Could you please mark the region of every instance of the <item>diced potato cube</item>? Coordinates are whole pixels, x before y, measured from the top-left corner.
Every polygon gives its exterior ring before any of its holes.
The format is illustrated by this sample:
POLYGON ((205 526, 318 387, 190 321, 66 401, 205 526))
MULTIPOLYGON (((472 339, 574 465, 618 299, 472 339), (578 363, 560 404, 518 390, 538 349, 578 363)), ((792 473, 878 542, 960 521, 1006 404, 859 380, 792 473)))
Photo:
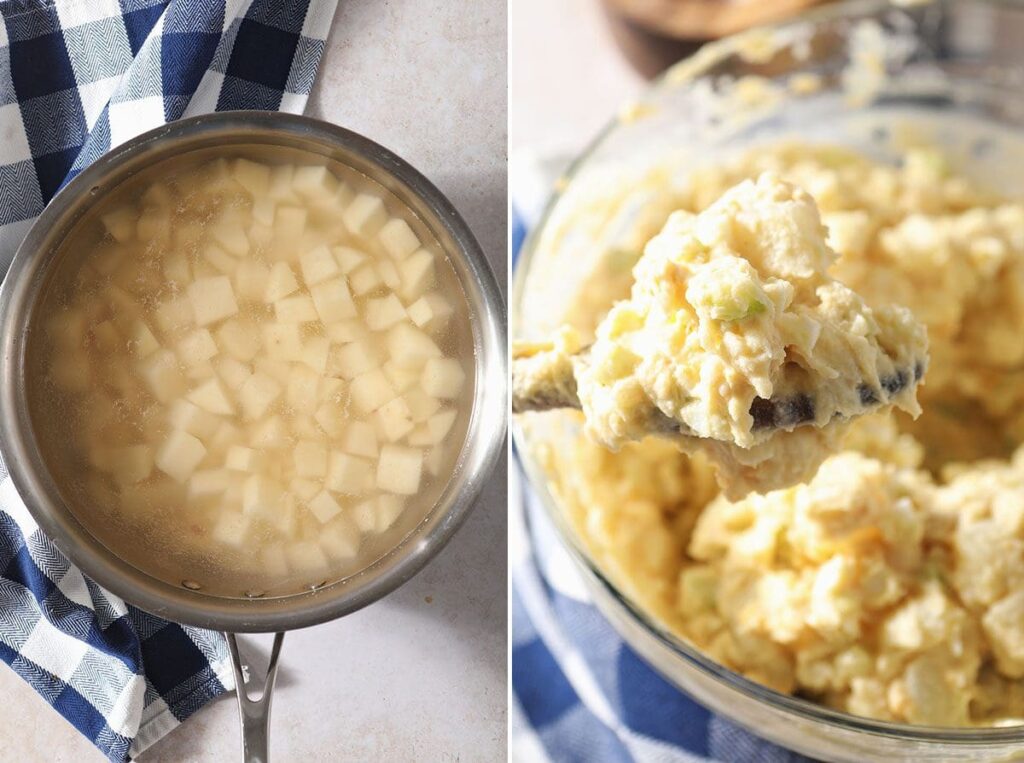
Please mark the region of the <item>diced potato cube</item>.
POLYGON ((153 453, 150 447, 146 445, 132 445, 114 448, 109 452, 114 480, 120 485, 135 484, 149 477, 152 471, 154 463, 153 453))
POLYGON ((300 265, 304 282, 310 287, 327 280, 338 274, 340 270, 338 263, 327 246, 321 245, 300 256, 300 265))
POLYGON ((401 277, 394 261, 381 259, 376 264, 376 270, 381 280, 388 289, 395 290, 399 289, 401 282, 401 277))
POLYGON ((206 449, 198 439, 190 434, 181 430, 174 430, 167 438, 157 452, 155 462, 157 467, 179 483, 185 483, 196 468, 206 455, 206 449))
POLYGON ((406 311, 399 299, 393 293, 385 297, 374 299, 368 299, 365 306, 365 318, 367 326, 374 331, 383 331, 402 321, 406 318, 406 311))
POLYGON ((275 237, 280 241, 293 243, 301 239, 305 232, 308 213, 306 209, 297 207, 287 207, 283 206, 278 208, 275 220, 275 237))
POLYGON ((383 372, 397 393, 401 393, 406 391, 418 384, 420 375, 419 371, 401 366, 392 360, 388 360, 382 367, 383 372))
POLYGON ((123 206, 115 209, 106 214, 102 215, 101 220, 109 235, 121 244, 131 240, 134 236, 136 228, 136 213, 129 207, 123 206))
POLYGON ((252 426, 249 433, 249 441, 252 446, 263 449, 274 449, 287 447, 290 441, 287 428, 280 416, 273 415, 252 426))
POLYGON ((188 401, 208 412, 221 415, 230 415, 234 413, 234 407, 216 378, 211 378, 190 392, 187 397, 188 401))
POLYGON ((311 369, 300 365, 295 367, 290 374, 286 390, 286 399, 289 406, 295 411, 310 411, 316 408, 318 401, 318 393, 320 381, 318 374, 311 369))
POLYGON ((348 380, 351 380, 378 367, 378 354, 369 342, 359 341, 331 349, 325 373, 348 380))
POLYGON ((395 398, 395 394, 384 375, 378 368, 356 377, 350 384, 350 391, 352 403, 358 413, 365 415, 376 410, 391 400, 395 398))
POLYGON ((330 341, 324 337, 313 337, 304 343, 301 352, 301 361, 321 375, 325 374, 327 369, 330 350, 330 341))
POLYGON ((407 302, 415 300, 435 283, 434 255, 429 250, 421 249, 399 264, 399 271, 401 279, 400 296, 407 302))
POLYGON ((250 231, 250 242, 253 244, 267 244, 272 237, 272 229, 274 224, 276 211, 276 204, 275 200, 269 197, 263 196, 253 200, 252 213, 254 222, 259 225, 263 233, 258 236, 254 236, 252 231, 250 231))
POLYGON ((457 397, 465 379, 465 374, 459 362, 452 358, 431 358, 426 361, 421 378, 421 386, 428 395, 444 399, 453 399, 457 397))
POLYGON ((310 290, 311 297, 320 320, 327 324, 333 323, 357 316, 357 311, 348 288, 343 278, 337 278, 313 286, 310 290))
POLYGON ((383 283, 381 277, 372 264, 366 264, 359 268, 349 275, 349 283, 355 296, 363 296, 380 287, 383 283))
POLYGON ((413 428, 413 424, 408 406, 400 396, 379 408, 375 413, 382 433, 388 442, 396 442, 408 434, 413 428))
POLYGON ((321 441, 326 432, 318 425, 313 416, 309 415, 293 415, 290 420, 290 426, 292 434, 301 439, 314 440, 321 441))
POLYGON ((332 559, 340 561, 351 560, 357 556, 361 538, 359 528, 347 517, 342 515, 335 518, 329 525, 322 529, 319 538, 321 545, 332 559))
POLYGON ((188 494, 190 498, 201 498, 224 493, 229 486, 231 474, 225 469, 208 469, 194 472, 188 480, 188 494))
POLYGON ((336 437, 343 431, 347 418, 344 406, 340 403, 332 401, 321 403, 314 414, 314 418, 318 425, 331 437, 336 437))
POLYGON ((191 267, 185 255, 175 255, 166 257, 163 261, 162 266, 162 272, 167 281, 178 288, 182 288, 189 283, 192 279, 191 267))
POLYGON ((360 340, 369 336, 368 332, 360 320, 346 320, 325 325, 325 329, 327 336, 331 342, 342 344, 360 340))
POLYGON ((303 197, 312 201, 318 201, 324 197, 333 195, 337 191, 338 180, 326 166, 302 166, 296 168, 293 177, 292 185, 296 192, 303 197))
POLYGON ((280 510, 284 492, 280 484, 273 480, 257 474, 252 474, 246 478, 243 485, 242 502, 243 510, 247 516, 267 518, 274 516, 280 510))
POLYGON ((378 488, 387 492, 402 495, 411 495, 416 493, 419 488, 423 463, 423 451, 390 444, 386 444, 381 449, 376 474, 376 483, 378 488))
POLYGON ((263 327, 263 342, 268 357, 275 360, 288 361, 299 360, 301 356, 301 338, 298 324, 292 323, 271 323, 263 327))
POLYGON ((403 259, 411 254, 420 247, 420 241, 409 225, 404 219, 393 217, 382 227, 378 234, 378 238, 385 251, 392 257, 396 259, 403 259))
POLYGON ((177 353, 181 362, 189 366, 196 366, 204 363, 218 354, 218 347, 209 331, 205 329, 197 329, 183 338, 177 345, 177 353))
POLYGON ((211 243, 204 247, 203 252, 204 259, 221 273, 228 275, 233 274, 239 265, 239 261, 219 246, 211 243))
POLYGON ((442 352, 435 342, 424 332, 407 323, 399 323, 390 330, 387 337, 387 344, 390 357, 398 366, 406 368, 421 368, 429 358, 442 358, 442 352))
POLYGON ((186 384, 181 372, 177 358, 170 350, 165 348, 157 351, 144 360, 141 367, 141 375, 154 396, 162 403, 168 403, 185 392, 186 384))
POLYGON ((241 445, 232 445, 227 452, 225 463, 226 468, 233 471, 251 472, 256 470, 258 466, 257 452, 251 448, 245 447, 241 445))
POLYGON ((350 454, 374 459, 378 453, 378 444, 375 430, 369 423, 362 421, 352 421, 346 426, 341 438, 341 446, 343 451, 350 454))
POLYGON ((105 354, 110 354, 116 351, 121 344, 120 338, 116 327, 112 321, 108 320, 94 325, 92 329, 92 334, 98 348, 105 354))
POLYGON ((213 436, 220 423, 220 419, 216 416, 188 401, 179 399, 173 402, 168 413, 168 421, 173 428, 184 431, 202 439, 207 439, 213 436))
POLYGON ((221 275, 220 271, 204 259, 195 262, 192 267, 193 275, 194 280, 205 278, 213 278, 221 275))
POLYGON ((353 521, 359 530, 364 533, 376 532, 377 520, 377 502, 375 498, 371 498, 363 501, 356 505, 351 512, 353 521))
POLYGON ((224 275, 215 277, 198 279, 189 285, 187 291, 193 308, 196 324, 200 326, 205 326, 231 316, 238 312, 238 307, 230 280, 224 275))
POLYGON ((325 524, 331 520, 342 512, 342 508, 334 498, 326 491, 321 491, 312 499, 307 504, 307 508, 317 519, 321 524, 325 524))
POLYGON ((191 301, 184 297, 178 297, 165 302, 154 311, 154 319, 161 330, 166 333, 189 326, 194 322, 194 314, 191 301))
POLYGON ((348 247, 343 246, 333 247, 332 251, 338 264, 342 274, 347 275, 361 265, 367 261, 368 257, 364 252, 348 247))
POLYGON ((326 483, 328 488, 333 491, 348 495, 361 495, 365 489, 367 476, 372 473, 372 461, 340 452, 331 452, 329 459, 329 465, 326 483))
POLYGON ((215 242, 226 252, 235 257, 242 257, 248 254, 251 248, 246 228, 239 219, 225 216, 210 226, 210 232, 215 242))
POLYGON ((289 484, 289 488, 292 493, 303 502, 307 502, 313 498, 321 489, 321 483, 316 481, 302 478, 293 478, 289 484))
POLYGON ((299 285, 290 266, 284 262, 277 262, 271 267, 266 284, 265 301, 269 303, 275 303, 298 290, 299 285))
POLYGON ((427 394, 417 385, 405 392, 404 398, 409 408, 412 420, 416 423, 420 423, 424 422, 440 408, 441 404, 438 399, 427 394))
POLYGON ((271 172, 269 166, 243 158, 237 158, 232 165, 232 170, 235 180, 253 197, 258 200, 269 192, 271 179, 271 172))
POLYGON ((249 544, 250 520, 239 512, 231 511, 226 511, 219 514, 211 532, 211 538, 220 544, 237 548, 243 548, 249 544))
POLYGON ((432 330, 437 330, 443 327, 453 312, 452 307, 444 297, 436 292, 431 292, 421 297, 406 309, 415 326, 432 330))
POLYGON ((161 347, 148 326, 144 321, 139 320, 134 323, 132 330, 130 342, 130 347, 133 354, 138 358, 146 358, 161 347))
POLYGON ((282 389, 280 384, 272 378, 261 371, 255 371, 241 387, 239 395, 244 417, 249 420, 255 420, 261 418, 267 411, 272 403, 281 395, 282 389))
POLYGON ((367 237, 373 236, 385 223, 388 216, 382 199, 378 196, 359 192, 342 215, 342 220, 350 232, 358 236, 367 237))
POLYGON ((167 241, 170 237, 171 229, 169 216, 167 210, 154 207, 147 207, 140 216, 137 223, 136 231, 139 241, 146 243, 157 241, 167 241))
POLYGON ((259 351, 260 345, 260 335, 255 325, 250 321, 243 319, 228 319, 216 331, 216 336, 220 349, 228 355, 241 362, 247 362, 253 359, 259 351))
POLYGON ((255 370, 265 374, 278 382, 283 387, 287 386, 291 375, 291 371, 292 367, 291 363, 263 357, 256 360, 255 365, 255 370))
POLYGON ((285 547, 290 567, 297 573, 313 575, 322 575, 326 572, 329 562, 323 550, 316 541, 296 541, 285 547))
POLYGON ((299 323, 317 320, 318 313, 311 298, 304 294, 298 294, 280 300, 274 303, 276 317, 279 323, 299 323))
POLYGON ((450 431, 457 417, 457 411, 449 409, 437 413, 430 417, 427 422, 427 426, 436 444, 440 444, 450 431))
POLYGON ((216 359, 214 366, 216 372, 227 388, 233 391, 238 391, 244 384, 252 374, 251 368, 247 365, 230 357, 222 357, 216 359))
POLYGON ((270 197, 276 200, 294 202, 299 200, 292 184, 295 167, 291 164, 282 164, 271 168, 271 178, 268 193, 270 197))
POLYGON ((378 496, 376 500, 377 504, 376 529, 377 532, 382 532, 390 528, 395 522, 401 514, 405 506, 405 499, 396 495, 385 494, 378 496))
POLYGON ((327 449, 325 443, 309 440, 304 440, 297 443, 293 451, 293 455, 295 474, 300 477, 324 477, 327 472, 327 449))
POLYGON ((208 440, 204 442, 210 455, 214 457, 219 464, 225 460, 228 449, 233 445, 240 441, 242 436, 238 427, 228 421, 221 421, 213 435, 208 440))
POLYGON ((270 270, 266 265, 249 259, 244 259, 239 262, 234 274, 234 282, 235 290, 239 299, 257 302, 263 302, 267 291, 270 270))

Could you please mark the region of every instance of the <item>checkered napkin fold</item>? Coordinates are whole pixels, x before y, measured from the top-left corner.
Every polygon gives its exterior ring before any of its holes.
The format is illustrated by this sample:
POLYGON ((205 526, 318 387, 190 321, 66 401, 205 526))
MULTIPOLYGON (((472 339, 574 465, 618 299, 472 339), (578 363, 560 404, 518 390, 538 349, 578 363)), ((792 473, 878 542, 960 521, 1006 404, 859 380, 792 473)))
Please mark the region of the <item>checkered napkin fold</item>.
MULTIPOLYGON (((61 186, 104 152, 136 135, 180 117, 234 109, 302 111, 314 80, 337 0, 0 0, 0 249, 0 278, 30 225, 61 186)), ((86 578, 62 556, 32 521, 0 460, 0 657, 112 761, 125 761, 141 752, 218 694, 234 686, 224 640, 219 634, 169 623, 137 610, 86 578)))
MULTIPOLYGON (((510 477, 510 559, 513 588, 512 617, 512 697, 510 739, 511 760, 515 763, 692 763, 711 761, 726 763, 797 763, 808 759, 761 739, 699 705, 662 678, 629 648, 591 602, 583 581, 520 468, 514 468, 510 477)), ((525 154, 511 159, 510 184, 513 206, 512 242, 514 258, 566 163, 525 154)))

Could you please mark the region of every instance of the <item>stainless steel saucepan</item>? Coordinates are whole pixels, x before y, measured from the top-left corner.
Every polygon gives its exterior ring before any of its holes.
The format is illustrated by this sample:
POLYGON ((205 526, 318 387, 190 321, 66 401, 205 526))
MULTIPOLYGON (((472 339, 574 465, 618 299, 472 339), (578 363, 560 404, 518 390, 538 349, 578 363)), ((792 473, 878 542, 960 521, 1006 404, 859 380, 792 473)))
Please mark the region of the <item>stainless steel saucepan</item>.
POLYGON ((266 761, 271 693, 284 631, 333 620, 378 600, 409 579, 439 552, 465 518, 497 458, 505 437, 507 374, 504 306, 492 273, 475 238, 450 202, 423 176, 395 154, 364 137, 337 126, 298 116, 261 112, 229 112, 179 121, 152 131, 116 148, 83 171, 52 200, 20 246, 0 291, 0 450, 16 487, 35 520, 65 555, 93 580, 139 608, 174 621, 225 632, 234 665, 246 761, 266 761), (471 416, 454 471, 432 510, 396 547, 366 569, 347 578, 286 596, 216 595, 200 590, 159 580, 133 566, 94 537, 65 502, 56 479, 42 457, 29 414, 26 374, 26 351, 41 333, 36 329, 37 311, 47 278, 62 256, 61 245, 75 222, 125 180, 162 160, 196 151, 263 145, 297 150, 344 165, 380 184, 408 206, 435 236, 452 265, 467 299, 475 360, 475 381, 471 416), (275 632, 265 691, 259 700, 248 699, 242 678, 240 658, 233 634, 243 632, 275 632))

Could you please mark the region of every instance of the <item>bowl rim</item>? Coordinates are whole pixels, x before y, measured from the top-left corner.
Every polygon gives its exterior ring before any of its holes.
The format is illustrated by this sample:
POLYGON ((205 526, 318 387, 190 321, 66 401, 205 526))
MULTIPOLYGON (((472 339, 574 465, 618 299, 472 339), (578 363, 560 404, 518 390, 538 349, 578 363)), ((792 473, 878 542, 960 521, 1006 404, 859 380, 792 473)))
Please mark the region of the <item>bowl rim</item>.
POLYGON ((393 591, 420 571, 444 547, 469 514, 502 450, 507 422, 503 414, 507 374, 506 342, 507 328, 503 298, 486 257, 471 230, 450 201, 418 170, 389 149, 340 125, 284 112, 226 111, 179 120, 150 130, 112 149, 71 179, 51 200, 19 246, 0 288, 0 451, 17 492, 46 537, 86 575, 134 606, 153 614, 188 625, 232 632, 284 631, 319 624, 356 611, 393 591), (54 254, 75 219, 65 219, 69 209, 91 195, 112 174, 111 192, 131 174, 117 175, 118 169, 151 151, 156 162, 203 147, 194 143, 176 152, 175 141, 223 137, 250 133, 254 143, 274 143, 273 138, 304 139, 373 167, 423 205, 433 219, 424 220, 453 262, 468 303, 477 377, 469 422, 453 476, 429 513, 399 543, 366 568, 332 584, 291 595, 246 599, 210 595, 165 583, 121 559, 96 538, 67 509, 45 467, 30 427, 23 371, 26 335, 39 289, 32 286, 55 260, 54 254), (50 230, 62 226, 60 238, 49 242, 50 230))
MULTIPOLYGON (((527 478, 524 490, 532 490, 539 496, 544 516, 551 522, 558 540, 585 577, 599 588, 617 608, 678 660, 738 694, 799 718, 847 730, 902 741, 969 746, 1006 743, 1024 743, 1024 724, 1001 727, 939 727, 873 719, 833 709, 804 698, 770 689, 712 660, 664 626, 630 599, 600 566, 564 518, 543 469, 535 457, 521 417, 513 416, 510 426, 514 454, 527 478)), ((681 87, 700 77, 706 69, 734 52, 745 35, 766 30, 782 30, 877 16, 886 11, 912 11, 915 4, 896 5, 886 0, 842 0, 836 3, 817 7, 781 22, 734 34, 711 43, 667 69, 640 93, 635 102, 641 103, 665 89, 681 87)), ((511 336, 518 329, 518 312, 524 298, 527 276, 537 252, 539 240, 555 209, 573 181, 602 147, 605 141, 623 122, 622 114, 612 117, 568 164, 512 262, 512 285, 509 295, 511 336)), ((655 665, 647 663, 674 686, 686 692, 673 677, 655 665)), ((951 4, 953 0, 924 0, 920 8, 951 4)), ((970 0, 977 5, 1005 7, 1001 0, 970 0)), ((528 513, 525 499, 513 510, 528 513)), ((612 625, 628 645, 630 639, 612 625)))

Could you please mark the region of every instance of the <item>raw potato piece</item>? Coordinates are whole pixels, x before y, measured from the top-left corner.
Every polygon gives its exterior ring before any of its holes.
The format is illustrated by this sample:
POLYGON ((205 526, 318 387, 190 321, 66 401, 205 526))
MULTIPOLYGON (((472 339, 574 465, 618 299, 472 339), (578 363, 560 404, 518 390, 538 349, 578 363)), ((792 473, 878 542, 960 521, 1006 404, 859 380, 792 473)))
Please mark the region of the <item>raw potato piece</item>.
POLYGON ((135 484, 149 477, 152 471, 154 463, 153 453, 150 447, 146 445, 132 445, 113 449, 110 453, 114 479, 120 485, 135 484))
POLYGON ((217 344, 228 355, 240 362, 250 362, 260 350, 260 338, 255 326, 247 321, 235 319, 226 320, 216 331, 217 344))
POLYGON ((317 519, 322 524, 326 524, 341 513, 342 508, 334 498, 327 491, 322 491, 309 501, 307 505, 310 511, 317 519))
POLYGON ((383 331, 400 322, 406 318, 406 312, 401 302, 393 293, 383 298, 367 300, 365 308, 365 318, 367 326, 373 331, 383 331))
POLYGON ((360 192, 353 200, 342 216, 343 222, 350 232, 358 236, 367 237, 373 236, 387 220, 387 213, 380 197, 360 192))
POLYGON ((330 462, 326 484, 333 491, 349 495, 359 495, 365 492, 366 479, 371 473, 371 461, 344 453, 335 452, 330 455, 330 462))
POLYGON ((369 259, 366 254, 350 247, 341 246, 334 247, 332 251, 338 264, 342 274, 347 275, 369 259))
POLYGON ((270 270, 263 264, 246 258, 240 262, 234 273, 234 282, 236 293, 240 299, 250 301, 264 301, 267 291, 270 270))
POLYGON ((342 448, 346 453, 369 458, 376 458, 378 452, 377 439, 374 429, 370 424, 360 421, 353 421, 346 428, 342 437, 342 448))
POLYGON ((399 270, 401 281, 400 296, 408 302, 416 299, 432 286, 435 280, 434 255, 427 250, 421 249, 399 264, 399 270))
POLYGON ((443 354, 434 341, 422 331, 408 324, 398 324, 390 330, 386 340, 390 357, 398 365, 405 368, 421 368, 429 358, 435 357, 440 358, 443 354))
POLYGON ((275 311, 277 319, 280 323, 301 323, 317 320, 318 314, 312 299, 307 295, 301 294, 288 297, 275 302, 275 311))
POLYGON ((218 347, 209 331, 205 329, 198 329, 190 334, 180 341, 177 347, 178 356, 182 362, 189 366, 197 366, 209 360, 218 354, 218 347))
POLYGON ((395 394, 380 370, 373 370, 355 378, 350 385, 350 392, 353 405, 359 413, 365 415, 373 412, 394 398, 395 394))
POLYGON ((303 279, 307 287, 312 287, 335 276, 340 270, 338 263, 326 245, 322 245, 301 256, 300 263, 303 279))
POLYGON ((245 418, 252 420, 261 418, 268 408, 280 395, 282 391, 281 387, 275 380, 264 373, 257 371, 242 386, 240 393, 240 400, 245 418))
POLYGON ((410 318, 417 327, 435 330, 443 327, 453 312, 451 305, 439 293, 431 292, 421 297, 408 307, 407 311, 410 318))
POLYGON ((419 490, 423 461, 422 451, 395 445, 389 444, 382 446, 376 474, 376 483, 378 488, 387 492, 402 495, 413 495, 419 490))
POLYGON ((148 385, 153 395, 162 403, 169 403, 185 391, 185 381, 181 373, 177 358, 170 350, 162 349, 152 355, 144 361, 141 370, 141 375, 148 385))
POLYGON ((458 361, 452 358, 431 358, 426 361, 421 379, 421 386, 428 395, 444 399, 452 399, 457 398, 464 382, 465 375, 458 361))
POLYGON ((400 218, 392 218, 382 227, 378 235, 381 245, 390 256, 396 259, 403 259, 417 250, 420 246, 420 241, 406 221, 400 218))
POLYGON ((344 278, 337 278, 316 285, 310 289, 310 294, 318 316, 325 323, 332 323, 357 316, 357 310, 344 278))
POLYGON ((339 516, 326 527, 322 531, 319 537, 322 546, 331 557, 338 560, 350 560, 356 557, 360 543, 360 529, 350 520, 344 516, 339 516))
POLYGON ((239 471, 250 472, 255 470, 258 464, 256 451, 250 448, 239 445, 232 445, 228 450, 225 462, 226 468, 235 471, 239 471))
POLYGON ((351 380, 378 367, 376 355, 368 342, 357 341, 332 350, 328 360, 327 372, 347 380, 351 380))
POLYGON ((269 303, 275 303, 298 290, 299 286, 294 274, 288 264, 283 262, 278 262, 271 268, 267 279, 264 300, 269 303))
POLYGON ((211 378, 191 392, 188 396, 187 400, 202 409, 214 414, 225 415, 230 415, 234 413, 234 407, 217 380, 211 378))
POLYGON ((197 438, 181 430, 174 430, 161 446, 156 455, 155 464, 162 471, 180 483, 185 483, 206 454, 206 449, 197 438))
POLYGON ((230 280, 225 276, 216 276, 208 278, 200 278, 189 285, 187 290, 192 306, 196 324, 200 326, 205 326, 231 316, 238 312, 238 307, 230 280))
POLYGON ((297 443, 293 453, 295 473, 300 477, 325 477, 327 472, 327 449, 325 444, 320 442, 307 441, 297 443))
POLYGON ((382 280, 376 268, 370 264, 366 264, 354 272, 348 277, 352 288, 352 293, 356 296, 363 296, 378 288, 382 284, 382 280))
POLYGON ((263 327, 263 341, 269 358, 282 361, 288 361, 299 360, 301 349, 301 338, 298 324, 292 323, 273 323, 263 327))

